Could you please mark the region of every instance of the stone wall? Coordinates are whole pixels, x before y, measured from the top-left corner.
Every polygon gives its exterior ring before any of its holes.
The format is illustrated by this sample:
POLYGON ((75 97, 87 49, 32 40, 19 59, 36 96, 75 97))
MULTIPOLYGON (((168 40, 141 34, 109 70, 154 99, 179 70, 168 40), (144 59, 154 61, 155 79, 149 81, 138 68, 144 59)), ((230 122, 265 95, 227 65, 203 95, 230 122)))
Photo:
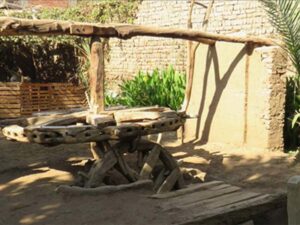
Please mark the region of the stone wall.
MULTIPOLYGON (((126 41, 114 40, 110 40, 110 59, 106 64, 106 75, 109 88, 117 89, 117 85, 121 79, 130 79, 136 74, 138 70, 151 70, 157 67, 160 68, 173 64, 177 70, 185 71, 186 61, 186 41, 173 39, 145 37, 137 37, 126 41)), ((274 30, 268 21, 260 2, 256 0, 228 0, 226 1, 216 0, 211 15, 208 26, 208 31, 224 34, 244 34, 264 36, 269 36, 274 34, 274 30)), ((185 0, 170 1, 160 0, 144 0, 140 5, 135 22, 137 24, 160 26, 168 26, 182 28, 186 28, 187 24, 189 5, 185 0)), ((206 10, 203 6, 195 5, 192 18, 193 24, 193 29, 201 29, 204 16, 206 10)), ((209 0, 201 1, 204 5, 209 5, 209 0)))

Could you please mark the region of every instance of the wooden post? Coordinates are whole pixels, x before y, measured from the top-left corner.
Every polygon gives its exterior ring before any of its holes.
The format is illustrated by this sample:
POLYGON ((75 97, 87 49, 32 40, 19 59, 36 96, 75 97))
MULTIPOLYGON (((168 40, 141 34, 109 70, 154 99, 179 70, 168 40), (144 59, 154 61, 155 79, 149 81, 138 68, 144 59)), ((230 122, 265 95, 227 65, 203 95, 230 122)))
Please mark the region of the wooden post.
POLYGON ((296 225, 300 224, 300 176, 293 176, 288 180, 287 189, 287 202, 288 220, 288 224, 291 225, 296 225))
MULTIPOLYGON (((104 52, 103 43, 101 43, 101 41, 99 37, 95 36, 91 38, 91 44, 90 67, 89 75, 90 89, 90 109, 92 114, 95 114, 101 112, 99 111, 104 111, 104 106, 105 108, 104 101, 104 52)), ((101 150, 100 152, 101 146, 97 143, 91 143, 90 147, 93 156, 96 160, 100 158, 101 158, 101 150)))
POLYGON ((104 111, 104 54, 103 43, 101 43, 101 41, 99 37, 92 37, 91 42, 91 46, 90 67, 89 79, 90 83, 90 100, 92 109, 90 110, 94 113, 97 113, 101 111, 104 111))

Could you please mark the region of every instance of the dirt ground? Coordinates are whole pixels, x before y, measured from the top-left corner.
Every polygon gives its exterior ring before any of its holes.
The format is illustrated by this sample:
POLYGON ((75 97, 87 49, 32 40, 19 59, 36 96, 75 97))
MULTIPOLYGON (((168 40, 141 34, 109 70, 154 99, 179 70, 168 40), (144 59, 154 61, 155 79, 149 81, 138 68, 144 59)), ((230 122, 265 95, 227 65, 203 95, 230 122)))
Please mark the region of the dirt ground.
MULTIPOLYGON (((95 197, 81 196, 77 197, 63 196, 54 191, 59 184, 71 184, 74 180, 74 176, 81 167, 80 162, 91 157, 87 144, 69 145, 63 145, 52 147, 45 147, 34 144, 27 144, 7 141, 0 136, 0 225, 33 224, 53 225, 68 224, 76 225, 113 224, 119 225, 146 224, 172 224, 174 219, 160 213, 157 205, 149 203, 147 198, 142 197, 149 193, 138 191, 132 191, 117 193, 112 195, 95 197)), ((195 144, 187 144, 181 145, 168 143, 168 148, 184 168, 190 170, 200 181, 221 180, 253 191, 266 193, 285 192, 287 179, 293 175, 300 174, 300 166, 296 155, 286 154, 279 152, 268 152, 260 150, 247 150, 240 148, 221 147, 216 145, 202 146, 195 144)))

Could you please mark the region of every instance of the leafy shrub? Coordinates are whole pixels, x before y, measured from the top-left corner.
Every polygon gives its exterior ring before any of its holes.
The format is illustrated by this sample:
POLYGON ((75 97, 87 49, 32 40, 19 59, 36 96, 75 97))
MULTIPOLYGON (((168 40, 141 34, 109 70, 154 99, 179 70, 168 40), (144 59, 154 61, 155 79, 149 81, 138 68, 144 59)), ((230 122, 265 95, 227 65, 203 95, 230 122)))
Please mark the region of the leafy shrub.
POLYGON ((121 91, 120 95, 114 98, 108 94, 106 97, 106 105, 114 105, 118 104, 131 107, 140 106, 149 106, 154 105, 165 106, 175 110, 178 110, 183 102, 185 89, 186 77, 185 75, 175 71, 173 67, 170 66, 166 69, 161 70, 156 69, 151 73, 145 73, 141 71, 132 80, 124 81, 120 86, 121 91))

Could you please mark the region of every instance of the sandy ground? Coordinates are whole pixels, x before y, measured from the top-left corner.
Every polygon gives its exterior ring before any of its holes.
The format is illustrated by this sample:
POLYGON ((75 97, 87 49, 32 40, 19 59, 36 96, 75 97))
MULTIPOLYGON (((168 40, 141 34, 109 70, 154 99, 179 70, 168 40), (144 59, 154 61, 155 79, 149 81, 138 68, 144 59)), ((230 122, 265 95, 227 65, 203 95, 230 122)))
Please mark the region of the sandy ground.
MULTIPOLYGON (((170 224, 174 223, 173 219, 160 213, 157 205, 149 203, 148 199, 144 197, 147 193, 140 191, 119 193, 107 196, 93 197, 74 197, 62 196, 54 191, 59 184, 71 184, 74 180, 74 176, 81 167, 79 163, 84 159, 88 159, 91 155, 86 144, 74 145, 62 145, 50 148, 34 144, 26 144, 8 141, 0 137, 0 225, 33 224, 57 225, 64 224, 80 225, 107 224, 125 225, 140 224, 170 224)), ((295 155, 276 152, 269 152, 258 150, 233 149, 228 147, 212 146, 200 146, 196 144, 186 144, 182 146, 175 144, 168 144, 168 148, 182 165, 196 175, 199 181, 221 180, 253 191, 266 193, 285 192, 287 179, 291 176, 300 173, 300 166, 295 155)))

